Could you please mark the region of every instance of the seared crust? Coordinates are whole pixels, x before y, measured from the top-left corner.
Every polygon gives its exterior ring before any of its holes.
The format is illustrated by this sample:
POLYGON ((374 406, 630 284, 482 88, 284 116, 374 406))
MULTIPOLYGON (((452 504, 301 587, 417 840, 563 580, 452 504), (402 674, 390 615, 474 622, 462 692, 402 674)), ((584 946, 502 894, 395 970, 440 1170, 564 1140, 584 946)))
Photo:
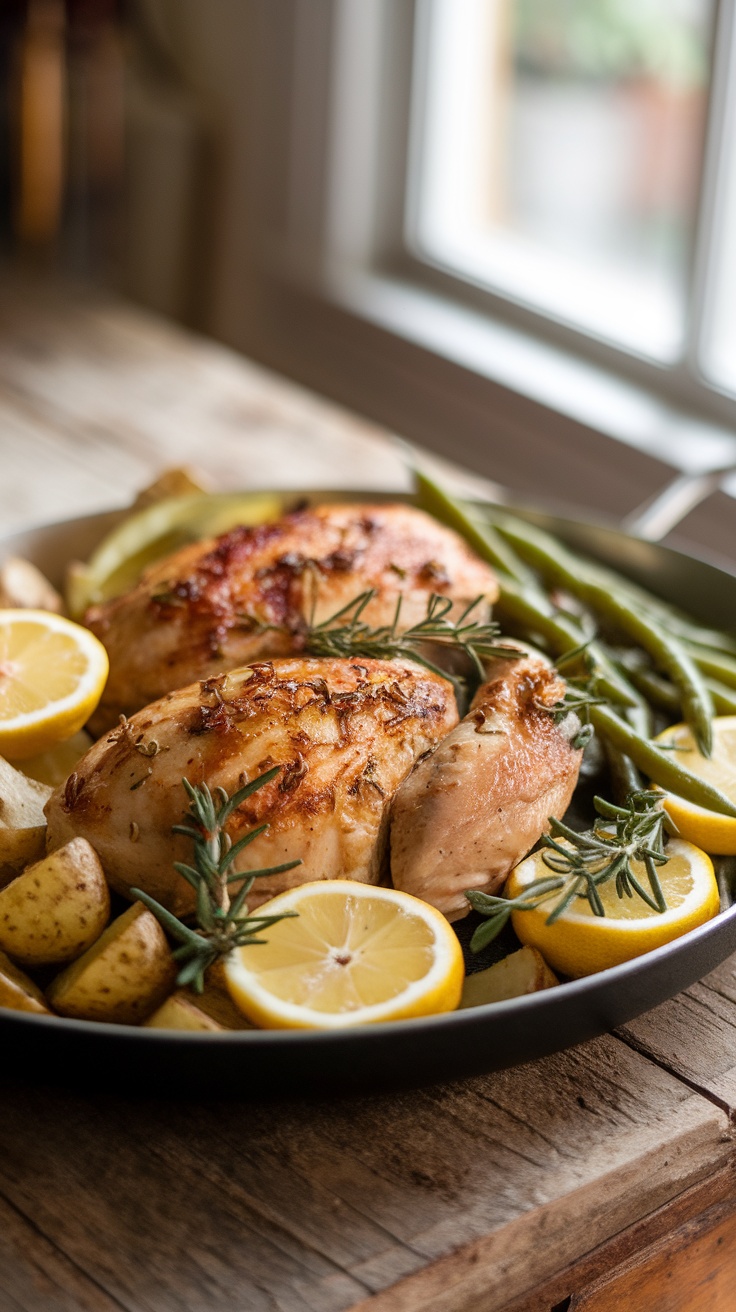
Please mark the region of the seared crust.
POLYGON ((257 664, 174 691, 122 724, 92 747, 47 805, 49 847, 56 848, 75 836, 85 836, 97 850, 111 885, 124 894, 139 886, 178 914, 193 910, 193 892, 171 863, 191 860, 191 841, 170 831, 182 819, 188 803, 180 780, 224 788, 230 793, 276 764, 282 767, 276 779, 248 799, 234 814, 227 829, 234 842, 248 829, 268 821, 269 829, 239 854, 232 869, 244 871, 301 858, 302 864, 290 872, 256 881, 252 906, 289 886, 316 879, 343 877, 377 883, 384 867, 389 801, 419 755, 433 747, 458 721, 451 684, 409 661, 288 659, 257 664))
POLYGON ((391 622, 399 593, 403 594, 402 623, 406 628, 423 617, 430 593, 448 595, 461 607, 481 594, 492 604, 498 591, 495 573, 473 554, 461 538, 423 513, 403 504, 371 505, 327 505, 295 512, 276 522, 251 528, 240 527, 221 537, 183 549, 146 571, 137 587, 124 596, 89 609, 84 620, 105 645, 110 657, 110 675, 103 699, 91 725, 98 734, 169 691, 254 661, 299 651, 306 616, 322 621, 370 587, 378 594, 362 617, 375 626, 391 622))
POLYGON ((391 868, 394 885, 431 903, 453 921, 469 912, 465 891, 474 888, 493 893, 501 887, 508 874, 547 829, 549 815, 562 816, 570 802, 577 781, 582 752, 573 748, 569 740, 579 726, 576 717, 557 725, 548 710, 563 697, 566 684, 542 656, 535 654, 513 661, 498 661, 488 682, 479 689, 468 714, 428 758, 420 760, 393 800, 391 829, 391 868))

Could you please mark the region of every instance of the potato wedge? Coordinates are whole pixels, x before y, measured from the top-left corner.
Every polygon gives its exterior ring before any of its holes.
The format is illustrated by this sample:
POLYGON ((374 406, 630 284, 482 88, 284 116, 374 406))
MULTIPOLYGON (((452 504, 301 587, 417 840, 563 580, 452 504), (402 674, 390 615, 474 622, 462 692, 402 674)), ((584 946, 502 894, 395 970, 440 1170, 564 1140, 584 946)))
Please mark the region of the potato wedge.
POLYGON ((0 567, 0 608, 39 609, 61 614, 64 608, 61 596, 44 575, 31 562, 19 557, 8 557, 0 567))
POLYGON ((466 977, 460 1004, 460 1009, 502 1001, 552 987, 560 983, 537 949, 525 946, 488 968, 466 977))
POLYGON ((153 482, 138 493, 133 503, 133 509, 142 509, 168 498, 211 491, 208 481, 199 471, 187 466, 166 468, 153 482))
POLYGON ((54 788, 65 782, 93 742, 92 736, 83 729, 76 734, 47 751, 36 756, 23 759, 21 766, 23 774, 37 781, 54 788))
POLYGON ((29 867, 0 892, 0 947, 23 966, 58 965, 75 960, 99 938, 110 917, 110 894, 96 850, 85 839, 76 838, 29 867))
POLYGON ((0 756, 0 887, 26 865, 41 855, 45 845, 46 822, 43 807, 53 791, 51 787, 28 777, 0 756))
POLYGON ((4 953, 0 950, 0 1008, 51 1015, 43 994, 36 984, 17 967, 4 953))
POLYGON ((144 1027, 183 1031, 222 1032, 225 1028, 199 1007, 184 990, 174 992, 144 1023, 144 1027))
POLYGON ((158 921, 141 903, 135 903, 111 924, 91 948, 53 980, 47 991, 47 997, 54 1010, 66 1017, 133 1025, 141 1023, 158 1008, 174 986, 176 969, 166 938, 158 921))

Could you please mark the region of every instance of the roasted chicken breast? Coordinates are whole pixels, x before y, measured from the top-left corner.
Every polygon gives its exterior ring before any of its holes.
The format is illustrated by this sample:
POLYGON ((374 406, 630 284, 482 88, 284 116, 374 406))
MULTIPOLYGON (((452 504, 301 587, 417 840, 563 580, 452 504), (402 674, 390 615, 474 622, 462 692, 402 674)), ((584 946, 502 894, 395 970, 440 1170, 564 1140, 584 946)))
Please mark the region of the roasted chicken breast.
POLYGON ((394 797, 391 822, 391 869, 394 886, 433 904, 451 920, 462 917, 470 910, 464 892, 473 888, 495 893, 509 872, 547 829, 549 815, 562 816, 569 805, 577 781, 582 753, 570 744, 580 726, 575 715, 558 724, 547 710, 562 698, 566 686, 542 655, 531 654, 515 660, 498 660, 489 670, 488 681, 479 688, 468 714, 432 753, 419 761, 394 797))
POLYGON ((388 812, 392 796, 421 753, 432 749, 458 722, 452 684, 409 661, 343 660, 291 658, 258 664, 199 682, 163 697, 95 743, 47 804, 49 845, 54 849, 76 836, 87 837, 98 853, 111 886, 124 894, 137 885, 179 915, 193 909, 193 891, 171 863, 191 860, 191 840, 171 834, 172 826, 182 820, 188 804, 181 780, 225 788, 229 794, 275 765, 282 767, 277 777, 237 808, 227 826, 233 840, 267 820, 270 828, 242 851, 234 862, 235 871, 275 866, 300 857, 302 864, 291 871, 257 880, 250 905, 255 905, 283 889, 308 880, 346 878, 376 883, 387 866, 388 812))
POLYGON ((297 511, 267 525, 237 528, 223 536, 185 548, 147 570, 136 588, 119 598, 89 608, 84 621, 104 643, 110 656, 110 674, 104 696, 90 727, 98 734, 169 691, 257 660, 298 651, 307 616, 320 623, 369 588, 377 594, 362 618, 375 626, 392 622, 398 594, 403 594, 401 621, 404 628, 423 618, 431 592, 444 594, 462 607, 481 594, 492 604, 497 594, 496 577, 459 536, 420 511, 403 504, 333 504, 297 511))

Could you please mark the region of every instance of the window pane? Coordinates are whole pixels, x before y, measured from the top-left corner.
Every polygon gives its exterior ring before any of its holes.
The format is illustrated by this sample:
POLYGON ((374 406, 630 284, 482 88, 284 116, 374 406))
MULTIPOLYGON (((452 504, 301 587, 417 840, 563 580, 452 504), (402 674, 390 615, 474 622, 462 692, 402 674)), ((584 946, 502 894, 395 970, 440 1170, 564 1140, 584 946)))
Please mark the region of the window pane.
POLYGON ((409 237, 425 257, 525 303, 655 359, 673 360, 681 349, 692 230, 700 175, 713 0, 419 0, 409 237))
POLYGON ((723 126, 715 192, 715 218, 713 239, 710 245, 708 279, 710 293, 706 298, 702 352, 702 370, 710 380, 731 392, 736 392, 736 85, 734 78, 736 55, 736 23, 733 22, 727 64, 729 75, 720 108, 723 115, 723 126))

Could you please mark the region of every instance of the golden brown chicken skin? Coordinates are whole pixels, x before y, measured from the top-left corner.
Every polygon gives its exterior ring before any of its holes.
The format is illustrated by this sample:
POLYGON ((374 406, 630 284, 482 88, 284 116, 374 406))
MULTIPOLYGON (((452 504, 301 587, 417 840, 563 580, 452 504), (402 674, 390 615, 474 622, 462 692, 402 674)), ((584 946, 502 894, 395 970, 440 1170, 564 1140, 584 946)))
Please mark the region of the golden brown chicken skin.
POLYGON ((497 660, 474 699, 468 714, 431 755, 419 761, 394 798, 391 825, 391 869, 394 885, 434 905, 452 921, 466 915, 470 908, 464 893, 471 888, 493 893, 501 887, 510 871, 548 828, 548 816, 562 816, 569 805, 577 781, 582 753, 570 744, 580 726, 575 715, 557 725, 548 710, 564 696, 565 684, 541 654, 531 654, 516 660, 497 660))
POLYGON ((268 820, 269 830, 241 851, 232 868, 237 871, 274 866, 300 857, 300 867, 256 881, 250 905, 307 880, 346 878, 376 883, 385 869, 390 799, 419 756, 436 745, 458 722, 452 684, 410 661, 292 659, 261 663, 188 686, 152 704, 97 742, 47 804, 49 845, 54 849, 76 835, 85 837, 95 846, 112 887, 124 894, 137 885, 178 914, 193 910, 193 890, 173 868, 172 861, 192 861, 191 841, 171 834, 172 825, 182 822, 188 803, 181 781, 225 788, 229 794, 274 766, 281 766, 277 777, 237 808, 227 826, 232 840, 268 820))
POLYGON ((403 504, 335 504, 297 511, 267 525, 237 528, 224 536, 185 548, 146 571, 137 587, 122 597, 89 609, 84 621, 104 643, 110 656, 110 678, 91 727, 97 734, 171 690, 260 659, 297 652, 307 616, 320 623, 369 588, 378 593, 362 618, 375 626, 391 623, 399 593, 403 595, 401 623, 405 628, 424 617, 429 596, 435 592, 451 598, 460 608, 481 594, 491 604, 498 591, 494 572, 476 557, 460 537, 421 512, 403 504))

